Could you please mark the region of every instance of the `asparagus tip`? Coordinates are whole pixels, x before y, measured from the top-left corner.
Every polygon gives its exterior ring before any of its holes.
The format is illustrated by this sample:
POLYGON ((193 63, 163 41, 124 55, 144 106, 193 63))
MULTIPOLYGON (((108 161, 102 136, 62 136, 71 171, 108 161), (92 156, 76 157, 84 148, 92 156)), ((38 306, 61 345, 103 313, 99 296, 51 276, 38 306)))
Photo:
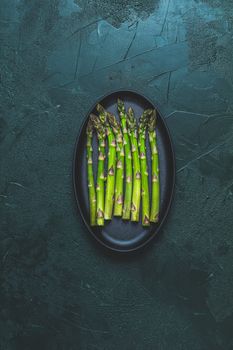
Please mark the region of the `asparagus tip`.
POLYGON ((98 120, 98 117, 94 114, 92 112, 90 115, 89 122, 90 120, 92 124, 94 124, 97 118, 98 120))
POLYGON ((151 114, 151 110, 147 109, 149 110, 145 110, 139 119, 139 132, 145 132, 146 128, 147 130, 149 119, 151 114))
POLYGON ((134 112, 132 108, 130 107, 129 107, 128 112, 127 116, 128 114, 127 122, 129 129, 132 131, 136 130, 137 125, 136 120, 134 116, 134 112))
POLYGON ((105 113, 105 109, 104 108, 101 104, 98 103, 96 106, 96 110, 100 113, 105 113))
POLYGON ((102 124, 106 126, 108 125, 108 123, 107 116, 109 112, 108 113, 102 105, 98 103, 96 107, 96 109, 99 114, 99 118, 102 124))
POLYGON ((95 114, 91 113, 90 116, 90 121, 92 122, 93 126, 96 130, 99 137, 101 136, 102 138, 105 134, 105 129, 100 120, 95 114))
POLYGON ((112 113, 108 112, 107 114, 107 118, 111 126, 115 126, 117 123, 116 119, 114 115, 112 113))
POLYGON ((128 112, 129 115, 133 115, 134 113, 133 109, 131 108, 133 107, 129 107, 128 112))
POLYGON ((148 121, 148 127, 149 131, 153 131, 155 129, 156 125, 157 118, 156 111, 157 110, 153 109, 150 114, 148 121))
POLYGON ((109 112, 108 111, 107 116, 108 121, 112 128, 115 135, 121 135, 121 129, 120 125, 117 120, 115 116, 109 112))
POLYGON ((86 131, 87 135, 91 136, 93 132, 93 126, 94 128, 93 123, 90 117, 87 124, 86 131))
POLYGON ((123 112, 125 108, 124 109, 124 104, 123 99, 122 101, 119 97, 117 101, 118 109, 123 112))

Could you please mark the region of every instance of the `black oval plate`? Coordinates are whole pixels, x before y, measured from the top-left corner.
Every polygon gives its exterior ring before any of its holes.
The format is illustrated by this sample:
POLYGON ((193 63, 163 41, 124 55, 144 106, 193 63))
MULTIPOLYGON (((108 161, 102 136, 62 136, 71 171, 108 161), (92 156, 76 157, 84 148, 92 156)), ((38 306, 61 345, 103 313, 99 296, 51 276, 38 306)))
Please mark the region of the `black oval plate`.
MULTIPOLYGON (((174 153, 169 132, 164 120, 158 111, 157 127, 157 131, 160 171, 160 219, 158 223, 146 228, 142 226, 141 221, 138 223, 133 223, 129 221, 124 221, 120 218, 114 217, 110 222, 106 221, 104 227, 91 227, 89 224, 89 213, 86 156, 86 127, 90 112, 96 113, 95 107, 97 103, 101 103, 107 110, 118 116, 117 109, 117 99, 120 98, 125 102, 126 109, 131 105, 134 110, 137 118, 141 115, 144 109, 151 108, 157 108, 145 97, 140 94, 133 91, 117 91, 108 95, 97 101, 86 117, 80 130, 75 147, 73 167, 73 181, 75 194, 79 210, 86 226, 89 231, 96 239, 99 243, 112 250, 120 252, 130 252, 142 247, 150 241, 159 231, 168 213, 170 207, 173 194, 175 179, 175 166, 174 153)), ((93 161, 96 175, 97 163, 97 141, 95 136, 93 142, 93 161)), ((150 161, 148 161, 148 169, 150 175, 150 161)))

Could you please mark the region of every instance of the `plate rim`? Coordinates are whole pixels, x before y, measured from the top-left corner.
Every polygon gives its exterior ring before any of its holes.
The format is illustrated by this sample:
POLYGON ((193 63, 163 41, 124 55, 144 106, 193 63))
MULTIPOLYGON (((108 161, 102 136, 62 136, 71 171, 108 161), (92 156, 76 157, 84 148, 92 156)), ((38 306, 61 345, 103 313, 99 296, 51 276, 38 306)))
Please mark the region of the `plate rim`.
POLYGON ((164 118, 160 111, 160 108, 148 97, 139 91, 140 90, 125 88, 118 88, 110 91, 96 98, 95 102, 91 105, 81 123, 76 139, 74 147, 72 165, 72 180, 76 203, 80 215, 87 229, 95 239, 99 243, 108 250, 117 253, 131 253, 140 250, 149 244, 158 234, 164 224, 166 220, 172 204, 174 196, 174 192, 176 179, 176 165, 174 147, 170 131, 164 118), (140 244, 132 248, 125 249, 113 247, 109 245, 102 240, 93 232, 82 211, 80 202, 78 196, 75 179, 76 177, 76 166, 77 148, 82 131, 85 123, 92 110, 95 108, 96 104, 111 95, 118 92, 127 93, 131 93, 136 94, 142 97, 150 103, 158 112, 162 121, 164 127, 165 127, 169 140, 171 146, 173 175, 171 192, 168 204, 163 217, 159 225, 156 230, 152 232, 151 236, 146 240, 140 244))

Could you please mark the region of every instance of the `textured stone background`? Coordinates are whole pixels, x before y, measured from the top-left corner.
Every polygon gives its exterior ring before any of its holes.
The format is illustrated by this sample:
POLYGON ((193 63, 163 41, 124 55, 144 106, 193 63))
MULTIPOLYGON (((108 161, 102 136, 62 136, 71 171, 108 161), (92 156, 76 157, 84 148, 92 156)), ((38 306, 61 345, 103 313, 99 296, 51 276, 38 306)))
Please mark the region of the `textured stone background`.
POLYGON ((0 0, 0 26, 1 46, 0 71, 0 265, 0 350, 7 350, 99 350, 141 350, 233 350, 233 238, 233 13, 232 0, 153 0, 142 1, 90 0, 0 0), (177 172, 176 191, 172 209, 159 239, 141 253, 127 258, 108 255, 90 239, 77 212, 72 189, 71 172, 73 149, 77 133, 86 113, 97 97, 119 87, 137 88, 147 95, 159 106, 166 119, 172 135, 176 152, 177 172))

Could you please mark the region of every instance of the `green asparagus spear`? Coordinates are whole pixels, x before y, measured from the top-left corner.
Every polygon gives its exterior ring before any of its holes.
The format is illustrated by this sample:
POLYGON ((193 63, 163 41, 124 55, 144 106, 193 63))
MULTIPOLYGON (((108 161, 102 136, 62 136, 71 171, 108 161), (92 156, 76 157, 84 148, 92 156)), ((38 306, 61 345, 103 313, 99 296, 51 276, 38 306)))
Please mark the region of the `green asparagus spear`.
POLYGON ((132 188, 133 188, 132 175, 133 171, 132 170, 132 160, 130 143, 130 139, 128 134, 127 123, 127 114, 125 110, 124 103, 119 98, 118 100, 118 108, 119 114, 121 121, 121 126, 123 134, 124 151, 125 155, 125 192, 123 210, 122 218, 128 220, 130 219, 131 208, 132 188))
POLYGON ((130 137, 131 143, 131 149, 133 157, 133 191, 132 195, 131 216, 131 221, 139 221, 140 208, 141 190, 141 175, 140 164, 138 148, 137 133, 137 125, 133 110, 132 108, 129 108, 128 113, 127 124, 128 122, 128 129, 130 137))
POLYGON ((92 158, 93 151, 92 147, 93 133, 93 124, 91 120, 89 119, 86 130, 87 138, 87 142, 86 146, 87 150, 87 166, 88 186, 89 198, 90 218, 90 225, 92 226, 96 225, 96 195, 94 179, 93 170, 93 156, 92 158))
POLYGON ((109 123, 111 126, 116 138, 116 150, 117 154, 116 173, 115 193, 114 206, 114 215, 117 216, 122 216, 123 202, 123 191, 124 169, 124 152, 123 137, 120 124, 118 122, 115 117, 115 116, 110 113, 107 114, 109 123))
POLYGON ((97 106, 97 110, 99 113, 99 117, 103 125, 105 126, 108 140, 108 166, 106 186, 105 200, 105 204, 104 217, 107 220, 111 220, 112 218, 113 207, 114 199, 115 177, 116 165, 116 142, 114 134, 111 128, 107 119, 107 113, 103 107, 99 104, 97 106))
POLYGON ((145 226, 149 226, 150 224, 150 204, 149 193, 148 172, 147 164, 146 147, 146 131, 148 124, 148 116, 150 115, 151 111, 149 110, 145 110, 140 118, 139 123, 139 128, 138 132, 139 136, 138 144, 139 142, 140 159, 141 169, 142 187, 141 191, 142 199, 142 225, 145 226))
POLYGON ((148 123, 149 142, 150 142, 151 155, 152 179, 152 199, 151 203, 150 220, 152 222, 158 222, 159 218, 159 211, 160 191, 159 170, 159 166, 158 151, 157 147, 156 130, 155 131, 156 123, 156 110, 153 110, 149 118, 148 123))
POLYGON ((96 206, 97 214, 97 225, 99 226, 103 226, 104 224, 104 183, 105 179, 104 174, 105 149, 105 138, 106 134, 104 126, 102 124, 97 116, 91 113, 90 118, 97 132, 98 142, 98 161, 97 180, 97 184, 96 188, 97 198, 96 206))

